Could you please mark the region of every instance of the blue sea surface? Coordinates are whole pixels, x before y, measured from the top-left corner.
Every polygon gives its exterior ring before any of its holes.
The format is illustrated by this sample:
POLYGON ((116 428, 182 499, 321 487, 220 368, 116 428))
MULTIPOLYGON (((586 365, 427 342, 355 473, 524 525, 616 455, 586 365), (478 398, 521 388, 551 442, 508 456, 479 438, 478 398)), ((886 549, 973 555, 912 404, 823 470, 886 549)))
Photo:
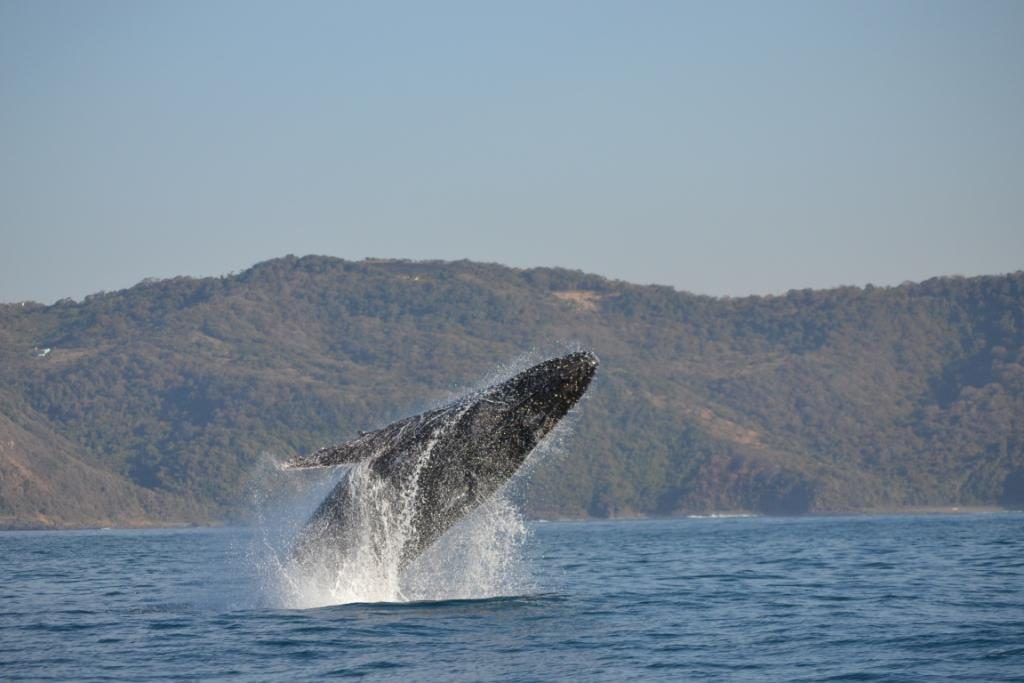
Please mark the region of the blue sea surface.
POLYGON ((245 556, 255 530, 229 529, 9 532, 0 534, 0 680, 300 680, 366 677, 375 680, 475 680, 984 681, 1024 680, 1024 513, 986 515, 697 519, 532 524, 523 551, 536 589, 524 594, 474 600, 340 605, 301 610, 276 607, 261 592, 255 569, 245 556))

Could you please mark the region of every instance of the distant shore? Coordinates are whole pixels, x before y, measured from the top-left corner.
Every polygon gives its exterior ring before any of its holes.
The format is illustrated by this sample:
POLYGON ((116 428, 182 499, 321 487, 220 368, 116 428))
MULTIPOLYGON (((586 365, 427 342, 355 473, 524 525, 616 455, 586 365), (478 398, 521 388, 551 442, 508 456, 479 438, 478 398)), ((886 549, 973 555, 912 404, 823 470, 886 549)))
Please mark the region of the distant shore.
POLYGON ((891 516, 912 516, 1003 513, 1020 511, 1015 509, 998 506, 908 506, 904 507, 885 507, 813 512, 796 515, 775 515, 743 510, 696 512, 681 512, 669 515, 650 515, 639 513, 618 514, 606 517, 586 516, 564 516, 558 515, 534 517, 530 521, 568 522, 575 521, 615 521, 657 519, 717 519, 763 517, 779 518, 821 517, 891 516))
MULTIPOLYGON (((700 512, 682 512, 670 515, 649 515, 636 513, 615 515, 606 517, 588 516, 564 516, 560 515, 527 517, 529 522, 590 522, 671 519, 720 519, 761 517, 776 518, 899 516, 962 515, 1020 512, 1016 509, 997 506, 912 506, 908 507, 874 508, 852 510, 820 511, 798 515, 772 515, 743 510, 700 512)), ((126 524, 108 523, 52 524, 25 522, 0 522, 0 531, 40 531, 158 529, 219 528, 231 526, 248 526, 245 522, 213 521, 199 523, 185 522, 151 522, 142 520, 126 524)))

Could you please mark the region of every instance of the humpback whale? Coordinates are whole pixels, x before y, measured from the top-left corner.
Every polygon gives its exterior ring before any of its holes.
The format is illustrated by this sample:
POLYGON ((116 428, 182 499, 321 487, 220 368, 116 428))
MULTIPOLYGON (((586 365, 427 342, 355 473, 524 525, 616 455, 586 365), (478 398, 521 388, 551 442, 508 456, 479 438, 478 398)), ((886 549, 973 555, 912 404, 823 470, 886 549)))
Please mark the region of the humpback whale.
POLYGON ((582 397, 596 372, 598 360, 594 353, 583 351, 544 361, 504 381, 468 395, 444 407, 406 418, 337 446, 324 447, 308 455, 294 458, 281 465, 286 469, 352 465, 311 516, 292 547, 292 556, 300 562, 310 562, 326 550, 337 552, 360 541, 352 536, 366 531, 357 523, 359 486, 384 490, 393 503, 389 509, 402 508, 405 519, 398 549, 399 567, 406 566, 462 517, 492 496, 517 470, 530 453, 582 397))

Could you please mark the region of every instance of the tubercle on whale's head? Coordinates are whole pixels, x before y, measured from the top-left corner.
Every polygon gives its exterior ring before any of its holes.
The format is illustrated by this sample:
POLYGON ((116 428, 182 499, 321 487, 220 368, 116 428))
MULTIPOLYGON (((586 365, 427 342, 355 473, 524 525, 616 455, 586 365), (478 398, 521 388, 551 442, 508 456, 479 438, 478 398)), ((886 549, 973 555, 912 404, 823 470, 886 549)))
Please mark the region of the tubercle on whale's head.
POLYGON ((578 351, 550 361, 553 365, 553 370, 559 384, 559 393, 564 400, 569 401, 573 405, 582 397, 594 376, 599 365, 599 361, 596 355, 589 351, 578 351))

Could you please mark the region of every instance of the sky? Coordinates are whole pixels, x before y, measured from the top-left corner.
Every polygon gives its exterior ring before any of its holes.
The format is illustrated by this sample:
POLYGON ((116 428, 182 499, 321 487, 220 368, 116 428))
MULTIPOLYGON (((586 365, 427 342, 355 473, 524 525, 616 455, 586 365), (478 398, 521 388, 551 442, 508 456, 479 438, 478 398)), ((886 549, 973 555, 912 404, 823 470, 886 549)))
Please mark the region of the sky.
POLYGON ((1024 3, 991 1, 629 2, 344 2, 0 0, 0 301, 51 301, 129 287, 147 277, 222 275, 283 254, 325 254, 345 258, 472 259, 520 267, 563 266, 639 283, 656 283, 704 294, 737 296, 846 285, 889 285, 941 275, 1003 274, 1024 268, 1024 3))

